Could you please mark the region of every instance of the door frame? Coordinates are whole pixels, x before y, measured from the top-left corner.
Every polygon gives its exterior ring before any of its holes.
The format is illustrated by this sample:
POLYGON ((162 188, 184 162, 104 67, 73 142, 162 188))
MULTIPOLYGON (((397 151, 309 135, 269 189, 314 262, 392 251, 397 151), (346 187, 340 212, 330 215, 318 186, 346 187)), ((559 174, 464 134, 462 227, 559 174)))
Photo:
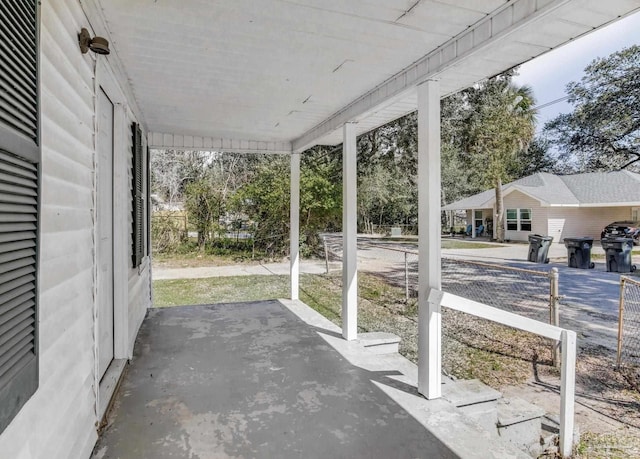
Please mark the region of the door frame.
MULTIPOLYGON (((94 325, 95 384, 96 390, 96 410, 100 419, 106 409, 105 399, 110 398, 124 366, 122 362, 132 358, 129 332, 128 298, 129 252, 129 213, 130 197, 129 160, 131 156, 129 119, 131 118, 124 95, 110 66, 105 59, 97 59, 96 64, 94 90, 94 112, 94 132, 97 132, 97 94, 101 87, 113 104, 113 202, 113 298, 114 304, 113 361, 102 379, 98 367, 99 346, 97 318, 99 305, 97 292, 98 268, 96 261, 96 247, 94 247, 94 325), (108 378, 107 384, 99 384, 108 378), (116 370, 114 375, 111 370, 112 366, 116 370)), ((94 133, 94 193, 97 182, 98 157, 97 152, 98 140, 94 133)), ((94 244, 97 244, 98 228, 94 213, 94 244)), ((96 209, 97 200, 94 194, 93 207, 96 209)))

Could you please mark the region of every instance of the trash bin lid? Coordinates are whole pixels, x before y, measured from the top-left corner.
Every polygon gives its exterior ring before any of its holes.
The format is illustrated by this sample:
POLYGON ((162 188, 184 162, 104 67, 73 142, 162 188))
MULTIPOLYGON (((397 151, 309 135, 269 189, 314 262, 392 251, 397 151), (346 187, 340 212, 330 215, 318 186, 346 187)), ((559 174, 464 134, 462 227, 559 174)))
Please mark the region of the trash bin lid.
POLYGON ((595 238, 589 237, 577 237, 571 238, 565 237, 563 240, 566 247, 582 247, 585 243, 589 245, 590 246, 592 246, 594 239, 595 238))
POLYGON ((624 246, 633 246, 633 239, 627 238, 609 238, 607 239, 602 239, 601 244, 603 248, 621 248, 624 246))

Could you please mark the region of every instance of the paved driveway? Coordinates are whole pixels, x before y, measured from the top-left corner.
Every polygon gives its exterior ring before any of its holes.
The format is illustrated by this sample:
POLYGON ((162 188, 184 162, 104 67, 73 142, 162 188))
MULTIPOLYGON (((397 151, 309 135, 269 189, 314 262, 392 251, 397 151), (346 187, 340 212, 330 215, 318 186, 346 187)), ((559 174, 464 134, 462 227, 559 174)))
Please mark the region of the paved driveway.
MULTIPOLYGON (((563 244, 552 244, 549 252, 550 264, 537 264, 526 261, 528 253, 528 244, 496 244, 492 247, 477 249, 442 249, 443 257, 482 261, 495 264, 542 271, 548 271, 554 267, 558 268, 560 281, 559 293, 561 297, 561 326, 577 331, 581 344, 601 345, 613 350, 616 346, 618 320, 620 273, 607 273, 604 262, 598 260, 594 269, 588 270, 569 268, 566 264, 566 249, 563 244)), ((371 267, 375 269, 404 270, 404 258, 402 253, 386 250, 382 247, 389 245, 395 248, 417 250, 415 244, 407 243, 391 243, 379 241, 365 240, 367 247, 359 250, 359 262, 362 268, 371 267)), ((598 244, 592 249, 593 254, 604 253, 598 244)), ((486 240, 477 242, 486 244, 486 240)))
MULTIPOLYGON (((480 249, 467 249, 459 250, 453 249, 443 250, 443 256, 486 261, 521 268, 547 271, 554 267, 558 268, 560 280, 560 294, 563 298, 561 303, 574 306, 584 307, 600 314, 612 315, 617 317, 619 305, 620 274, 607 272, 604 261, 596 261, 594 269, 586 270, 571 268, 566 265, 566 249, 563 244, 552 244, 549 255, 551 262, 547 264, 537 264, 526 261, 528 253, 528 244, 509 244, 501 247, 480 249)), ((593 253, 604 253, 600 246, 595 246, 593 253)))

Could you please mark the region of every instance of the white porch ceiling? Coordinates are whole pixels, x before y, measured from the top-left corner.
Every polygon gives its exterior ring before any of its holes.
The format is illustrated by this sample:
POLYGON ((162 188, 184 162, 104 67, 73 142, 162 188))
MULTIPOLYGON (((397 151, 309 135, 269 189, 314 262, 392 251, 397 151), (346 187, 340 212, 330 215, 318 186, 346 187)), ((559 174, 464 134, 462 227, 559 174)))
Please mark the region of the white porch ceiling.
POLYGON ((151 145, 278 151, 303 148, 317 143, 334 144, 341 143, 341 123, 356 120, 360 134, 416 109, 415 85, 427 78, 439 78, 443 95, 452 93, 536 56, 640 8, 638 0, 510 0, 96 0, 87 0, 102 20, 111 41, 112 59, 120 61, 149 131, 156 133, 151 145))

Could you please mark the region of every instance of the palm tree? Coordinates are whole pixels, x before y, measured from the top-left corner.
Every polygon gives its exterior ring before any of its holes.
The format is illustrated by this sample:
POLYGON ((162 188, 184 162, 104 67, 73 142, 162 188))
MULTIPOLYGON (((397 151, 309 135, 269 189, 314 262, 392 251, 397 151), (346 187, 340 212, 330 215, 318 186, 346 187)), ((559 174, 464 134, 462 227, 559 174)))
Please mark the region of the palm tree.
POLYGON ((511 82, 511 77, 509 75, 495 77, 482 83, 469 93, 469 104, 474 108, 469 118, 467 150, 473 155, 475 165, 484 182, 495 188, 496 208, 495 224, 497 240, 502 243, 505 237, 504 216, 504 203, 502 189, 503 182, 511 180, 509 171, 515 169, 511 166, 517 159, 518 153, 527 148, 535 133, 535 112, 533 108, 535 101, 531 88, 527 86, 518 87, 511 82))

